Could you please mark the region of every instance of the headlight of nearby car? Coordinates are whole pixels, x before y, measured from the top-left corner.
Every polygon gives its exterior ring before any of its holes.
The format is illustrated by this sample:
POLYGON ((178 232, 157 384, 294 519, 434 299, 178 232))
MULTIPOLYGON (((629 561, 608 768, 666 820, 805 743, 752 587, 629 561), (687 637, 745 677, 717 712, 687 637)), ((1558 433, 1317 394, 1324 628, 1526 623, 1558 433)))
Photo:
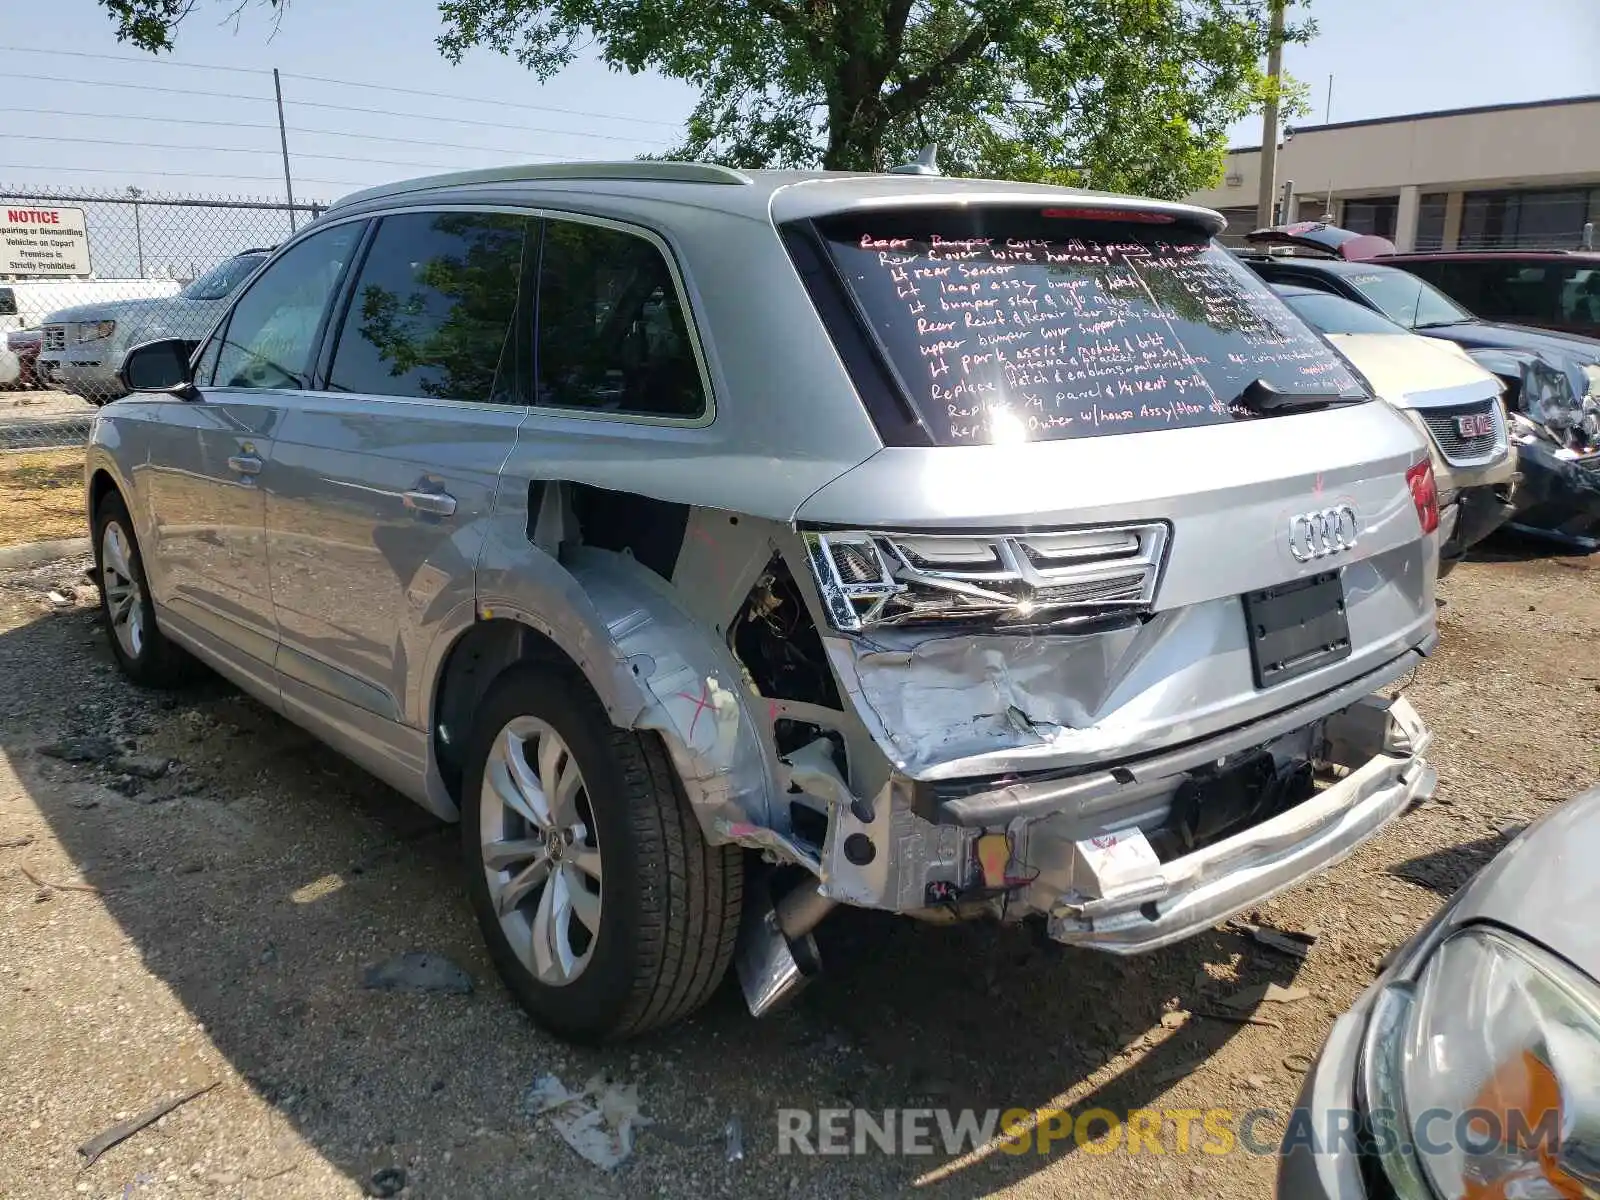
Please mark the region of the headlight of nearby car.
POLYGON ((1432 951, 1414 988, 1390 987, 1376 1008, 1368 1040, 1364 1077, 1369 1120, 1382 1113, 1396 1136, 1376 1139, 1383 1167, 1400 1200, 1470 1197, 1501 1200, 1583 1200, 1600 1195, 1600 985, 1538 946, 1500 930, 1476 925, 1451 936, 1432 951))
POLYGON ((102 320, 94 322, 85 322, 80 326, 79 335, 79 341, 84 342, 100 340, 110 337, 115 333, 117 325, 116 320, 102 320))

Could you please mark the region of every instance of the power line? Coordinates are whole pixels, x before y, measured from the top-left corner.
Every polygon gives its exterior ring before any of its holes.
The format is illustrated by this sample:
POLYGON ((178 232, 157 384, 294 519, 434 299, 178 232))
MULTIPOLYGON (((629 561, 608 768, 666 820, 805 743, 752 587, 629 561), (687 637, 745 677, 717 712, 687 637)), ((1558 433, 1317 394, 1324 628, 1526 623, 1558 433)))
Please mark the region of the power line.
MULTIPOLYGON (((215 146, 140 142, 132 143, 123 140, 50 135, 19 134, 0 131, 0 138, 61 143, 115 146, 141 150, 165 150, 216 153, 276 154, 277 149, 240 146, 215 146)), ((295 151, 294 156, 300 158, 414 168, 438 172, 462 168, 440 166, 436 164, 421 162, 311 153, 295 151)), ((529 157, 559 160, 559 156, 536 154, 529 157)))
MULTIPOLYGON (((325 77, 283 72, 283 77, 310 82, 424 97, 433 100, 450 100, 467 103, 488 104, 497 107, 556 113, 598 119, 677 128, 677 122, 593 112, 562 107, 500 100, 325 77)), ((103 54, 79 51, 0 45, 0 51, 64 56, 112 62, 167 66, 255 75, 271 75, 270 70, 232 66, 178 62, 174 60, 103 54)))
MULTIPOLYGON (((7 170, 24 171, 109 174, 123 176, 144 175, 168 177, 203 179, 220 179, 274 182, 281 182, 281 176, 238 175, 212 172, 205 173, 168 171, 142 168, 82 168, 20 164, 7 164, 7 170)), ((340 180, 306 179, 302 182, 339 187, 366 187, 371 182, 340 180)), ((84 197, 84 203, 94 202, 94 197, 84 197)), ((6 189, 0 189, 0 195, 10 194, 6 189)), ((150 204, 161 204, 160 200, 149 200, 150 204)))
POLYGON ((284 72, 284 77, 306 81, 371 90, 472 103, 488 104, 501 108, 510 108, 559 113, 589 118, 630 122, 668 127, 677 129, 680 123, 651 119, 600 113, 569 108, 473 97, 456 94, 398 87, 284 72))
MULTIPOLYGON (((68 80, 74 87, 89 86, 106 87, 175 95, 191 98, 209 98, 243 100, 271 103, 272 97, 235 93, 201 91, 184 88, 167 88, 150 85, 94 80, 68 80)), ((9 80, 24 80, 57 83, 63 82, 58 77, 8 72, 5 78, 9 80)))
MULTIPOLYGON (((274 123, 240 122, 120 113, 99 113, 19 107, 6 107, 4 111, 9 114, 37 115, 105 120, 127 120, 226 128, 276 131, 279 127, 274 123)), ((290 131, 296 134, 315 135, 459 150, 474 150, 526 157, 534 152, 506 147, 447 143, 344 131, 293 126, 290 131)))
POLYGON ((0 45, 0 51, 20 53, 44 54, 123 63, 170 66, 245 74, 270 75, 270 70, 219 65, 177 62, 171 59, 148 58, 135 56, 112 55, 89 52, 8 45, 0 45))
MULTIPOLYGON (((301 100, 288 100, 289 107, 301 107, 434 122, 440 122, 525 132, 539 132, 561 136, 594 138, 600 140, 628 142, 640 145, 656 145, 651 139, 569 130, 537 129, 526 125, 491 122, 426 113, 411 113, 301 100)), ((232 93, 170 88, 108 81, 85 80, 73 82, 75 86, 98 86, 183 96, 187 98, 207 98, 245 100, 272 103, 272 97, 232 93)), ((6 79, 51 82, 60 82, 54 77, 11 72, 6 79)))
POLYGON ((419 120, 426 122, 439 122, 516 131, 540 133, 630 143, 637 145, 656 145, 660 140, 646 138, 572 130, 563 130, 448 116, 431 113, 402 112, 295 99, 285 99, 289 107, 317 108, 325 110, 419 120))

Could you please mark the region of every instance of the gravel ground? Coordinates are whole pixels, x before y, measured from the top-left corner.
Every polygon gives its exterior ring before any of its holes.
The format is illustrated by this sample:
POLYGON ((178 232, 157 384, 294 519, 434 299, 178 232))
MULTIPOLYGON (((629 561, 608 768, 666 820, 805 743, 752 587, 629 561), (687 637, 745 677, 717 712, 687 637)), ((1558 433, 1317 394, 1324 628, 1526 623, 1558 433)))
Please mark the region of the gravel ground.
POLYGON ((1095 1154, 1060 1145, 1052 1155, 778 1156, 777 1107, 1128 1108, 1288 1108, 1330 1022, 1367 983, 1380 956, 1411 933, 1517 827, 1600 777, 1600 666, 1592 655, 1600 559, 1511 559, 1465 565, 1443 585, 1442 646, 1407 691, 1437 733, 1438 797, 1327 874, 1263 906, 1259 919, 1319 938, 1303 964, 1222 928, 1147 958, 1128 961, 1041 945, 1025 930, 929 927, 845 913, 823 926, 830 972, 780 1015, 752 1022, 730 982, 695 1020, 641 1043, 595 1052, 565 1048, 529 1025, 492 974, 458 883, 453 832, 216 680, 177 697, 136 692, 116 678, 78 561, 0 576, 0 1123, 0 1196, 352 1198, 403 1170, 407 1196, 883 1196, 912 1188, 937 1196, 1262 1196, 1270 1189, 1273 1161, 1243 1154, 1095 1154), (637 1085, 641 1109, 656 1122, 614 1173, 592 1167, 519 1107, 526 1086, 548 1072, 575 1086, 600 1070, 637 1085), (471 995, 384 993, 361 987, 364 967, 410 949, 447 955, 477 979, 471 995), (84 1167, 77 1145, 155 1103, 212 1083, 216 1086, 84 1167), (1261 1007, 1264 1026, 1200 1017, 1245 986, 1271 982, 1305 988, 1303 999, 1261 1007), (67 763, 39 749, 75 735, 113 739, 77 748, 102 761, 67 763), (744 1159, 728 1162, 726 1123, 742 1121, 744 1159), (78 602, 52 610, 51 588, 78 602))

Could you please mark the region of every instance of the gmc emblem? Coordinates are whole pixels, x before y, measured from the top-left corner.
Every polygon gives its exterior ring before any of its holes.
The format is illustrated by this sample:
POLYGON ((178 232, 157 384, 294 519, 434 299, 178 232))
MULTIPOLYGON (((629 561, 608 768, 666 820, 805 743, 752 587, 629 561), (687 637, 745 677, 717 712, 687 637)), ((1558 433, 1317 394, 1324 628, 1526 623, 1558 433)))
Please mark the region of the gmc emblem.
POLYGON ((1461 415, 1455 418, 1459 434, 1464 438, 1493 436, 1494 430, 1493 418, 1489 412, 1478 414, 1461 415))

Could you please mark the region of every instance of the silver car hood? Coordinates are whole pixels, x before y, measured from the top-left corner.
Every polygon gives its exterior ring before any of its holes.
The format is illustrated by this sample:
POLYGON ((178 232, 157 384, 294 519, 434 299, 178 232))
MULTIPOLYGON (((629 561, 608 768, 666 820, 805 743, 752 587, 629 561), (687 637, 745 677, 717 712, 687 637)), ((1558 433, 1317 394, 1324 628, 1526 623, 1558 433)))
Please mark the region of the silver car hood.
POLYGON ((148 315, 159 307, 187 303, 179 296, 168 296, 93 303, 66 308, 50 313, 41 324, 88 323, 109 320, 121 322, 148 315))
POLYGON ((1600 872, 1600 787, 1594 787, 1561 805, 1523 832, 1462 889, 1452 908, 1451 925, 1486 920, 1506 926, 1542 944, 1600 981, 1600 872))

